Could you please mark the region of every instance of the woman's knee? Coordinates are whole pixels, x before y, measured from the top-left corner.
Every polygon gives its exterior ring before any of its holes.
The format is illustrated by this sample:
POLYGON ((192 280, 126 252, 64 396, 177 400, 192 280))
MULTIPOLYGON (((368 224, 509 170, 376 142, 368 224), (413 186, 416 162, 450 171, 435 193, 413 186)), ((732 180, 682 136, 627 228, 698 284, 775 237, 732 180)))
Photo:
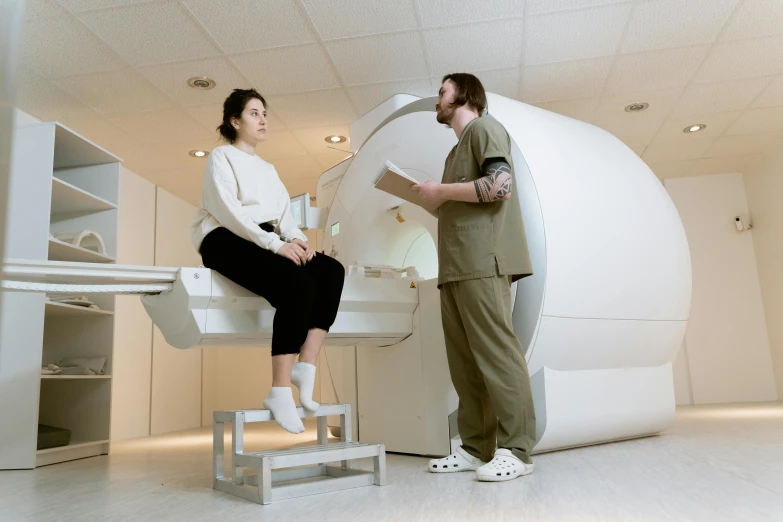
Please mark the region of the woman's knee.
POLYGON ((322 255, 322 262, 323 264, 322 271, 326 276, 331 277, 337 278, 338 277, 343 278, 345 275, 345 270, 342 264, 336 259, 330 256, 326 255, 322 255))

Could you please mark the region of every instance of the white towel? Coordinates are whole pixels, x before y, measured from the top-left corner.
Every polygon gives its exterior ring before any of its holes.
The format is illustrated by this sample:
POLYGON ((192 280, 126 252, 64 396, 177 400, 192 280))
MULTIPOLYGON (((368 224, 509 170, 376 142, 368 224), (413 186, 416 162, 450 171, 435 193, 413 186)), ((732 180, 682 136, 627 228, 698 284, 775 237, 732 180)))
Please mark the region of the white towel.
POLYGON ((79 375, 86 374, 103 375, 105 370, 106 362, 106 357, 96 357, 94 358, 65 358, 58 363, 64 374, 67 371, 80 371, 78 370, 69 370, 69 368, 77 368, 88 369, 91 373, 73 373, 79 375))

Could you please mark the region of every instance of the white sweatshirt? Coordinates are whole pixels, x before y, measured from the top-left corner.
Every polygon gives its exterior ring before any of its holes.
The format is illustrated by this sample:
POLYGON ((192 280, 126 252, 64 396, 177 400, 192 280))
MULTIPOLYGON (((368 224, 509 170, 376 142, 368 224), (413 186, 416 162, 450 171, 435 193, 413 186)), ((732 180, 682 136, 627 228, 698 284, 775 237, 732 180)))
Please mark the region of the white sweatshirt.
POLYGON ((191 233, 193 245, 198 251, 204 238, 213 230, 222 226, 238 236, 276 253, 285 241, 296 239, 307 241, 306 237, 295 224, 289 210, 290 197, 273 166, 256 155, 250 155, 231 145, 225 145, 216 148, 209 154, 204 174, 201 204, 195 215, 191 233), (267 222, 273 225, 276 233, 265 232, 258 225, 267 222))

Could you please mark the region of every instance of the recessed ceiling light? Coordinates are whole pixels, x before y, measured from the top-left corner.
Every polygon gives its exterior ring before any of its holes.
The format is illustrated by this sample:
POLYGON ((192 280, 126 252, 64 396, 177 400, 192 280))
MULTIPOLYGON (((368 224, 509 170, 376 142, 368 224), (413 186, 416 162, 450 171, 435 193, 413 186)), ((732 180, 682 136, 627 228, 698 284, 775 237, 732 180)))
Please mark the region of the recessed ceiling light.
POLYGON ((206 157, 209 153, 209 152, 202 150, 191 150, 189 153, 190 156, 200 158, 206 157))
POLYGON ((638 112, 646 110, 649 106, 649 104, 645 102, 642 102, 638 103, 634 103, 627 106, 623 109, 627 112, 638 112))
POLYGON ((325 139, 326 142, 331 143, 342 143, 346 141, 347 141, 346 137, 337 135, 333 135, 331 136, 327 136, 325 139))
POLYGON ((700 131, 706 128, 706 124, 694 124, 683 129, 683 132, 688 133, 692 133, 700 131))
POLYGON ((213 88, 216 86, 216 82, 213 79, 205 77, 193 77, 188 80, 187 83, 190 87, 201 90, 208 90, 213 88))

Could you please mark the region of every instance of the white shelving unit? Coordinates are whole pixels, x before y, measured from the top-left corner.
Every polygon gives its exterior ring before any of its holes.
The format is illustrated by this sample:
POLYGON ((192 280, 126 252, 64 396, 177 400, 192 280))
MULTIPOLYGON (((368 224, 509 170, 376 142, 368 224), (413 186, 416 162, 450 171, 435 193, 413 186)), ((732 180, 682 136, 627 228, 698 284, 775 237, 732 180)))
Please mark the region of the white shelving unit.
MULTIPOLYGON (((43 293, 3 292, 3 315, 0 319, 0 352, 4 364, 0 371, 0 408, 5 419, 0 426, 0 469, 25 469, 109 453, 114 326, 114 296, 86 295, 100 309, 94 309, 49 301, 43 293), (106 357, 105 375, 40 375, 41 366, 57 362, 67 357, 89 358, 106 357), (37 450, 38 424, 71 430, 71 443, 65 447, 37 450)), ((16 128, 11 170, 12 180, 5 255, 11 258, 104 263, 116 262, 120 159, 59 123, 42 123, 16 128), (102 254, 53 238, 52 234, 76 232, 89 230, 102 235, 106 252, 102 254)))
POLYGON ((52 193, 51 214, 58 214, 76 213, 87 212, 95 212, 106 210, 116 209, 117 205, 114 204, 66 182, 57 178, 52 178, 52 193))
POLYGON ((111 375, 41 375, 41 380, 60 380, 89 379, 111 379, 111 375))
POLYGON ((72 245, 54 238, 49 238, 48 251, 48 257, 50 260, 61 261, 85 262, 100 263, 108 263, 115 262, 115 259, 84 248, 72 245))
POLYGON ((103 440, 86 442, 72 441, 69 445, 60 447, 41 450, 37 451, 36 461, 38 466, 48 465, 66 461, 80 459, 102 454, 108 454, 109 450, 109 440, 103 440))
POLYGON ((78 317, 101 316, 112 315, 115 313, 109 310, 95 309, 64 303, 60 303, 48 301, 45 304, 45 318, 60 317, 78 317))

